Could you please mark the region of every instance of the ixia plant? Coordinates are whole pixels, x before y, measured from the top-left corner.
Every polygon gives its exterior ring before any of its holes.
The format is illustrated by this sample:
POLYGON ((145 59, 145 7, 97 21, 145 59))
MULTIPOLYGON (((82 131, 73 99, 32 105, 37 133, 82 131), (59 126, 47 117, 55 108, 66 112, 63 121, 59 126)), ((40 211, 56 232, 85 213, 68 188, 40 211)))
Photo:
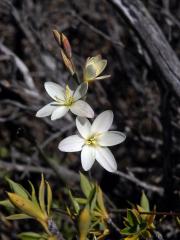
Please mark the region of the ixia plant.
MULTIPOLYGON (((70 203, 64 203, 65 209, 59 209, 70 218, 74 229, 70 237, 64 237, 59 230, 60 226, 55 223, 56 216, 53 210, 60 206, 56 201, 54 209, 53 204, 53 196, 51 187, 42 174, 38 192, 30 181, 30 191, 26 190, 23 186, 9 179, 8 182, 11 188, 11 192, 7 192, 7 199, 0 201, 0 205, 5 207, 10 214, 5 220, 15 220, 34 219, 42 228, 42 232, 38 233, 34 232, 26 232, 20 233, 17 237, 22 240, 58 240, 73 239, 86 240, 120 239, 129 240, 142 240, 157 239, 162 239, 161 234, 156 231, 156 223, 155 218, 157 214, 155 206, 151 211, 148 198, 143 192, 139 205, 131 204, 130 208, 125 211, 126 216, 123 216, 123 222, 121 228, 114 223, 113 219, 113 215, 108 209, 103 192, 97 182, 90 180, 80 172, 80 184, 82 195, 75 196, 76 194, 69 190, 67 191, 70 203)), ((67 38, 64 34, 54 30, 53 32, 55 39, 58 43, 63 61, 70 74, 72 81, 77 85, 74 89, 70 89, 69 80, 62 85, 52 82, 45 82, 44 86, 47 93, 53 100, 44 106, 36 113, 36 117, 46 117, 51 116, 51 120, 57 120, 63 117, 67 114, 72 114, 78 132, 61 140, 58 147, 60 151, 67 152, 81 152, 81 161, 83 169, 86 171, 90 170, 96 160, 103 168, 109 172, 117 172, 117 163, 109 147, 122 143, 126 138, 125 134, 119 131, 110 130, 113 122, 114 113, 110 110, 104 110, 98 115, 94 114, 92 107, 88 103, 88 85, 97 80, 101 80, 110 77, 110 75, 101 75, 105 69, 108 62, 99 55, 88 58, 83 69, 82 79, 79 79, 77 71, 74 63, 70 44, 67 38)), ((180 219, 176 218, 178 224, 180 227, 180 219)), ((121 215, 121 212, 116 213, 121 215)))
POLYGON ((107 78, 111 75, 101 75, 107 64, 107 60, 104 59, 99 55, 87 59, 86 63, 83 70, 83 77, 81 81, 79 78, 72 57, 72 53, 70 43, 65 35, 54 30, 54 36, 60 47, 62 58, 66 67, 70 72, 73 81, 76 80, 78 87, 74 90, 70 89, 69 85, 65 82, 65 87, 53 82, 46 82, 44 85, 46 91, 53 100, 54 101, 49 103, 38 111, 36 114, 37 117, 46 117, 51 115, 51 120, 56 120, 62 117, 70 111, 76 116, 76 126, 79 134, 70 136, 61 141, 58 147, 60 151, 67 152, 76 152, 81 151, 81 161, 83 169, 86 171, 90 170, 95 160, 106 170, 110 172, 115 172, 117 169, 117 163, 112 153, 108 147, 122 143, 126 137, 123 133, 116 131, 109 131, 113 121, 113 112, 109 110, 104 111, 96 117, 92 125, 88 119, 94 117, 94 111, 86 101, 88 89, 88 84, 93 81, 107 78))

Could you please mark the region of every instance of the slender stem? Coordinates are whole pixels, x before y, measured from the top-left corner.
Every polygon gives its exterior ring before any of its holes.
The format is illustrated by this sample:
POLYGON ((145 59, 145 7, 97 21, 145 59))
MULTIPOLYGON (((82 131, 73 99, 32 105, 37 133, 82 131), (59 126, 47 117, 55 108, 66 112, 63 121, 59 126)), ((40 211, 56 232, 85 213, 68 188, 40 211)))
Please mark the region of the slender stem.
POLYGON ((151 212, 138 212, 142 215, 155 215, 153 214, 163 216, 165 215, 168 216, 180 216, 180 212, 171 212, 173 211, 167 212, 159 212, 153 211, 151 212))
POLYGON ((93 179, 92 174, 90 169, 88 172, 88 175, 91 182, 93 182, 93 179))
MULTIPOLYGON (((167 212, 161 212, 153 211, 147 212, 145 211, 141 212, 143 211, 139 211, 138 210, 139 214, 144 215, 155 215, 153 214, 163 216, 163 215, 170 216, 180 216, 180 212, 175 212, 171 211, 167 212)), ((110 212, 113 213, 122 213, 122 214, 127 212, 127 209, 111 209, 110 212)))
POLYGON ((57 237, 57 240, 65 240, 63 236, 58 229, 56 223, 51 219, 49 219, 48 222, 48 229, 52 235, 57 237))
POLYGON ((110 209, 110 211, 108 212, 113 213, 127 213, 127 209, 119 209, 115 208, 117 209, 110 209))
POLYGON ((79 85, 81 83, 77 72, 75 72, 72 76, 75 81, 76 81, 77 85, 79 85))
POLYGON ((119 234, 120 236, 121 234, 120 233, 120 229, 119 228, 110 217, 109 219, 108 217, 107 222, 110 226, 111 228, 115 230, 115 232, 119 234))

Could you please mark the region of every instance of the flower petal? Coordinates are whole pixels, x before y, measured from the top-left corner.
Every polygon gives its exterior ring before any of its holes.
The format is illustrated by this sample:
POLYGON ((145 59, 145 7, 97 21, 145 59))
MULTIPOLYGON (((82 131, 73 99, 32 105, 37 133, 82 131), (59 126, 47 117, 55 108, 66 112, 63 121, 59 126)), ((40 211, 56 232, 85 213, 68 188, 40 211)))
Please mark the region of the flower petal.
POLYGON ((76 120, 76 125, 79 132, 82 137, 86 139, 87 138, 89 137, 91 128, 91 124, 87 118, 79 117, 77 117, 76 120))
POLYGON ((91 132, 92 134, 105 132, 109 130, 108 129, 111 127, 113 120, 113 112, 110 110, 108 110, 101 113, 101 114, 97 116, 92 125, 91 132))
POLYGON ((45 82, 44 86, 46 90, 50 97, 54 99, 54 100, 58 100, 56 99, 58 98, 62 100, 64 100, 64 88, 63 88, 59 85, 53 82, 45 82))
POLYGON ((71 97, 69 96, 73 96, 74 92, 69 86, 68 83, 65 88, 65 99, 71 97))
POLYGON ((73 97, 75 101, 76 101, 85 96, 87 92, 88 88, 88 84, 84 82, 85 83, 80 84, 77 89, 76 89, 73 97))
POLYGON ((90 106, 90 105, 86 103, 86 102, 82 100, 79 100, 75 102, 73 103, 75 104, 71 105, 70 109, 72 113, 81 117, 93 118, 94 116, 94 112, 90 106))
POLYGON ((105 68, 107 64, 107 60, 101 60, 97 62, 95 66, 96 66, 96 76, 100 75, 103 71, 105 68))
POLYGON ((113 155, 109 149, 104 147, 102 148, 103 147, 99 147, 97 148, 96 149, 96 159, 103 168, 110 172, 115 172, 117 169, 117 164, 113 155))
POLYGON ((89 57, 87 60, 87 64, 93 63, 94 64, 99 61, 102 60, 102 56, 99 54, 93 57, 89 57))
POLYGON ((101 80, 111 77, 111 75, 101 75, 103 76, 96 77, 95 80, 101 80))
POLYGON ((51 120, 55 120, 60 118, 64 116, 69 110, 69 108, 65 106, 60 106, 58 107, 53 111, 51 116, 51 120))
POLYGON ((87 81, 95 79, 97 75, 96 74, 96 69, 94 65, 92 64, 88 64, 85 69, 84 73, 84 77, 85 81, 87 81))
POLYGON ((45 117, 51 115, 53 111, 58 107, 52 104, 56 104, 56 102, 52 102, 48 104, 43 107, 36 113, 36 117, 45 117))
POLYGON ((64 139, 60 142, 58 147, 60 151, 67 152, 74 152, 81 151, 82 147, 84 143, 84 139, 83 139, 77 135, 74 135, 70 136, 64 139))
POLYGON ((126 136, 122 133, 117 131, 107 131, 109 132, 105 132, 100 135, 98 139, 98 143, 102 146, 113 146, 121 143, 125 140, 126 136))
POLYGON ((85 171, 88 171, 92 166, 95 160, 95 149, 93 147, 85 145, 82 149, 81 156, 81 160, 82 166, 85 171))

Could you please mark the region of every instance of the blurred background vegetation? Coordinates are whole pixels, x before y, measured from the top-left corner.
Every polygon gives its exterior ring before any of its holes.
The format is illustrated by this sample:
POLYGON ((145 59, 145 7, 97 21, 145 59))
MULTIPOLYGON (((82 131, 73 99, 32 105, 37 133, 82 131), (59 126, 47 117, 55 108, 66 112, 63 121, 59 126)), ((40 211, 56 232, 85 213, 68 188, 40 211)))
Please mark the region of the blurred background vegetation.
MULTIPOLYGON (((83 67, 87 58, 100 54, 109 61, 105 73, 111 74, 111 78, 91 84, 89 90, 88 101, 97 114, 110 108, 114 111, 115 117, 113 128, 124 132, 127 136, 126 142, 112 149, 118 163, 119 175, 113 175, 106 172, 97 164, 92 167, 92 177, 98 181, 103 190, 118 209, 124 209, 129 206, 127 201, 137 203, 143 189, 146 192, 152 205, 156 205, 159 211, 177 211, 180 207, 180 166, 179 162, 180 156, 179 140, 180 136, 180 113, 179 100, 168 86, 163 86, 163 78, 151 57, 136 33, 119 12, 106 0, 75 1, 71 0, 0 0, 0 7, 0 148, 0 198, 5 199, 8 188, 5 178, 9 177, 22 184, 26 185, 29 178, 34 185, 38 185, 42 171, 52 187, 56 207, 63 207, 67 199, 67 187, 78 193, 79 189, 79 177, 78 172, 82 171, 79 154, 73 153, 66 154, 59 151, 57 147, 61 139, 75 132, 75 125, 72 117, 68 115, 62 119, 53 122, 48 118, 39 119, 35 117, 36 111, 49 102, 49 98, 44 89, 44 82, 51 81, 62 84, 66 81, 69 75, 61 59, 59 48, 53 37, 52 30, 56 29, 67 36, 72 46, 74 60, 81 76, 83 67)), ((157 23, 177 56, 180 56, 180 0, 141 0, 157 23)), ((4 222, 0 226, 0 240, 16 239, 16 234, 23 230, 38 230, 37 224, 21 221, 10 223, 3 219, 7 212, 0 206, 0 219, 4 222)), ((166 239, 179 239, 180 234, 178 229, 168 217, 161 226, 161 230, 166 239)), ((57 215, 57 222, 63 232, 68 233, 71 239, 73 229, 71 223, 65 215, 57 215)), ((121 219, 120 214, 114 214, 117 224, 121 219)), ((107 204, 111 205, 107 199, 107 204)))

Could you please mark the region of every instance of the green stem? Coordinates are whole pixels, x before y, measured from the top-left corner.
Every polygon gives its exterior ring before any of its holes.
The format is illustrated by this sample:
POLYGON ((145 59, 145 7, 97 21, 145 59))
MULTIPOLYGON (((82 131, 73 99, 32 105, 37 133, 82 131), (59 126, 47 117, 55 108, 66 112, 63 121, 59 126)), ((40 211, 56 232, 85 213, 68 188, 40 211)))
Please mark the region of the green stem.
POLYGON ((76 81, 77 85, 79 85, 81 83, 77 72, 75 72, 72 76, 75 81, 76 81))

